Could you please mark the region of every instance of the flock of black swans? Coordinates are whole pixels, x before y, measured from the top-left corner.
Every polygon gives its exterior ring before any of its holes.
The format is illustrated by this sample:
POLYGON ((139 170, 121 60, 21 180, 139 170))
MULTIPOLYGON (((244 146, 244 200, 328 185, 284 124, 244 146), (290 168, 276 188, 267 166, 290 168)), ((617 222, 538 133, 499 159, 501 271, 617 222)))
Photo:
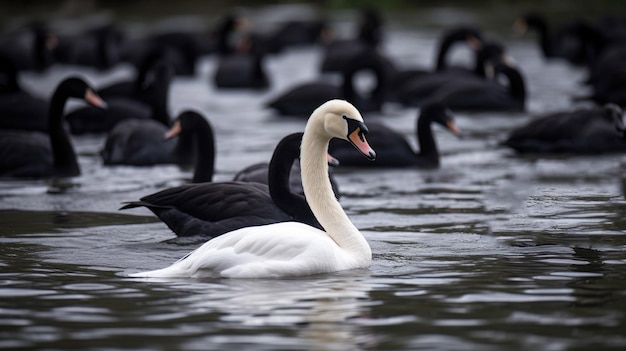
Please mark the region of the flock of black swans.
MULTIPOLYGON (((264 107, 278 116, 310 118, 330 101, 345 100, 359 112, 355 118, 350 107, 327 107, 327 115, 341 110, 348 132, 355 133, 376 152, 372 162, 363 146, 346 134, 343 142, 336 134, 328 146, 327 164, 351 167, 440 168, 440 157, 431 125, 436 123, 462 138, 462 131, 454 124, 454 111, 512 113, 526 112, 527 84, 523 71, 508 54, 505 44, 488 38, 477 25, 460 25, 441 32, 435 67, 402 67, 384 51, 385 26, 383 14, 370 8, 362 10, 353 38, 333 38, 331 24, 324 20, 288 21, 271 33, 258 33, 237 10, 223 16, 210 33, 173 32, 153 34, 137 39, 125 39, 120 30, 109 24, 68 38, 54 34, 43 22, 23 28, 33 38, 26 46, 7 35, 0 39, 0 179, 75 177, 81 172, 72 143, 72 135, 91 134, 102 136, 101 158, 104 165, 147 166, 161 164, 174 164, 194 169, 190 184, 168 188, 125 204, 122 208, 147 207, 178 236, 217 237, 241 228, 293 221, 328 231, 310 206, 311 199, 300 180, 300 152, 304 133, 289 134, 277 143, 271 160, 241 170, 232 181, 213 182, 216 146, 210 119, 195 110, 185 110, 177 116, 170 115, 168 101, 170 83, 179 76, 195 76, 199 57, 214 55, 218 61, 211 84, 220 89, 262 91, 273 84, 265 66, 266 57, 283 54, 296 46, 314 46, 323 52, 319 74, 334 75, 337 80, 296 83, 267 101, 264 107), (90 66, 104 71, 122 63, 135 66, 136 79, 93 88, 83 77, 69 76, 58 82, 50 99, 38 98, 19 85, 21 71, 41 72, 56 64, 90 66), (418 109, 415 134, 419 150, 415 150, 400 132, 373 121, 358 126, 360 115, 381 111, 387 103, 418 109), (446 57, 455 45, 464 45, 474 54, 472 67, 452 66, 446 57), (366 90, 357 85, 358 74, 370 71, 375 83, 366 90), (84 106, 66 112, 66 102, 71 99, 85 100, 84 106)), ((563 60, 587 72, 588 95, 572 96, 572 108, 534 117, 527 125, 514 128, 500 145, 524 154, 600 154, 626 151, 623 111, 626 98, 626 18, 606 15, 595 22, 574 19, 554 30, 539 13, 527 13, 514 22, 514 28, 521 36, 534 29, 544 58, 563 60)), ((326 178, 337 200, 341 195, 331 171, 326 178)), ((229 273, 224 276, 265 276, 243 270, 248 273, 229 273)), ((311 273, 305 269, 288 274, 311 273)), ((345 269, 341 263, 330 269, 345 269)))

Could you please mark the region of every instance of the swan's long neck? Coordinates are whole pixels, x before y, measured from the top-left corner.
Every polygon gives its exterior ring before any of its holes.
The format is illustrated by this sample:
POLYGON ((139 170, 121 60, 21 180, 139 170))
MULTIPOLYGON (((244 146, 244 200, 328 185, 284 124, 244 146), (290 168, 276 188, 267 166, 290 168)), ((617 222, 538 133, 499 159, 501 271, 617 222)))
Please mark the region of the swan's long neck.
POLYGON ((153 119, 168 127, 171 125, 168 104, 168 98, 170 89, 170 85, 173 73, 173 68, 164 63, 159 63, 154 67, 155 75, 153 85, 150 89, 151 91, 146 93, 150 96, 148 98, 152 107, 153 119))
POLYGON ((549 29, 547 23, 543 20, 537 20, 532 23, 532 27, 534 27, 538 33, 540 44, 540 46, 545 57, 554 57, 554 51, 552 46, 553 44, 553 39, 552 34, 549 29))
POLYGON ((451 36, 442 41, 439 48, 437 52, 436 64, 435 69, 437 71, 442 71, 446 69, 447 65, 446 59, 449 51, 452 46, 456 41, 451 36))
POLYGON ((498 67, 501 74, 502 74, 509 80, 509 84, 508 88, 509 96, 523 107, 526 97, 526 92, 524 79, 521 75, 519 71, 513 68, 506 65, 502 65, 498 67))
POLYGON ((69 137, 63 126, 63 113, 66 102, 69 96, 62 87, 58 87, 50 101, 48 116, 48 131, 50 139, 53 156, 54 172, 56 176, 75 176, 80 174, 80 168, 78 164, 76 154, 69 137))
POLYGON ((192 181, 195 183, 212 181, 214 173, 215 163, 215 150, 214 133, 212 127, 207 123, 199 123, 194 130, 194 135, 193 137, 195 145, 193 152, 195 153, 194 174, 192 181))
POLYGON ((418 142, 420 147, 420 155, 429 156, 433 158, 438 160, 438 148, 435 140, 433 134, 431 124, 431 119, 420 116, 420 118, 418 118, 416 131, 417 137, 418 142))
POLYGON ((328 151, 328 146, 331 138, 324 130, 323 112, 316 110, 307 123, 301 146, 301 157, 302 183, 306 199, 312 211, 319 222, 324 228, 329 236, 343 249, 351 253, 357 259, 367 263, 371 262, 371 250, 368 243, 360 232, 352 223, 334 195, 328 174, 328 165, 326 156, 328 151))

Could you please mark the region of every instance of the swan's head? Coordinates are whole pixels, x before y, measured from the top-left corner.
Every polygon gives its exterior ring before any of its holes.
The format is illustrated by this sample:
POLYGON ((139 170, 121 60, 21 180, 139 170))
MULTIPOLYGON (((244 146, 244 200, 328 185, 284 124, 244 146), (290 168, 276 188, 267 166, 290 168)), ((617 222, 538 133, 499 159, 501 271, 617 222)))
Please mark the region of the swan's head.
POLYGON ((143 62, 148 68, 143 79, 138 87, 142 92, 146 92, 150 89, 160 87, 165 88, 169 87, 169 83, 175 74, 175 70, 173 65, 171 62, 175 59, 171 51, 164 52, 166 53, 160 52, 153 54, 156 58, 149 57, 143 62))
POLYGON ((375 151, 371 148, 366 139, 368 129, 364 122, 362 117, 358 110, 351 104, 344 100, 330 100, 319 107, 316 112, 320 112, 323 114, 325 131, 332 137, 343 139, 348 141, 367 158, 373 161, 376 156, 375 151))
POLYGON ((443 33, 442 42, 444 46, 451 45, 456 42, 460 42, 464 41, 474 50, 479 50, 482 46, 482 35, 480 29, 474 26, 461 25, 450 28, 443 33))
POLYGON ((513 31, 515 36, 520 37, 527 33, 529 28, 529 26, 527 22, 524 18, 519 18, 514 21, 514 22, 512 26, 513 31))
POLYGON ((189 133, 198 128, 202 124, 206 124, 207 122, 203 116, 197 112, 188 110, 181 113, 172 124, 169 130, 165 133, 164 138, 167 140, 171 139, 179 135, 184 132, 189 133))
POLYGON ((513 24, 513 31, 516 36, 521 36, 525 34, 532 28, 546 28, 546 20, 541 14, 533 12, 525 14, 521 17, 515 20, 513 24))
POLYGON ((82 79, 78 77, 70 77, 61 82, 58 86, 56 90, 56 94, 64 94, 65 96, 84 99, 87 103, 93 106, 101 108, 106 108, 107 106, 106 102, 100 98, 93 88, 92 88, 82 79))
POLYGON ((447 106, 442 103, 437 102, 433 102, 425 105, 421 107, 420 118, 424 118, 433 122, 437 123, 441 125, 447 129, 456 136, 461 137, 462 133, 460 129, 456 126, 454 120, 454 116, 451 110, 447 106))

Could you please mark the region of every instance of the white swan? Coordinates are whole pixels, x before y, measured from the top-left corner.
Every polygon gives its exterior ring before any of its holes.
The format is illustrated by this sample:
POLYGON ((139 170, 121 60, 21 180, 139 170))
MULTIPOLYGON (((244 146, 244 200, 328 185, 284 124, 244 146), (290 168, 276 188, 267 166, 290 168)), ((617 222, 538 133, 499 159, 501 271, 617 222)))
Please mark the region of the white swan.
POLYGON ((312 113, 305 128, 301 146, 301 164, 303 189, 312 211, 326 232, 298 222, 285 222, 261 226, 247 227, 230 232, 211 240, 170 266, 163 269, 132 274, 131 277, 218 277, 241 278, 270 278, 307 275, 368 267, 371 263, 371 249, 365 238, 351 222, 334 195, 328 175, 327 151, 330 140, 335 137, 349 141, 364 155, 373 160, 376 155, 365 139, 367 129, 359 112, 352 104, 342 100, 330 100, 319 107, 312 113))

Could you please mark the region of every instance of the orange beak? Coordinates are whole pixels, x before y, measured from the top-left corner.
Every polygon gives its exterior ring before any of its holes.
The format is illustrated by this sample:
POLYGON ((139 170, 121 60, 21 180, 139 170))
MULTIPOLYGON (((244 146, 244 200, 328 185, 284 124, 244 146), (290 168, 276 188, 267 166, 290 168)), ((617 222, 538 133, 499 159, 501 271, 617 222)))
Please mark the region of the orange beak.
POLYGON ((178 135, 179 135, 182 130, 182 126, 181 125, 180 120, 175 120, 170 129, 166 132, 164 136, 166 140, 168 140, 178 135))
POLYGON ((349 134, 348 138, 351 143, 366 157, 372 161, 375 160, 376 154, 374 150, 370 146, 365 138, 365 135, 362 133, 360 128, 356 128, 353 132, 349 134))
POLYGON ((89 89, 88 88, 85 94, 84 99, 84 100, 88 102, 91 105, 101 108, 105 108, 108 106, 106 102, 99 97, 93 90, 89 89))
POLYGON ((446 124, 447 129, 451 131, 454 135, 460 136, 462 133, 461 131, 452 120, 448 120, 446 124))

